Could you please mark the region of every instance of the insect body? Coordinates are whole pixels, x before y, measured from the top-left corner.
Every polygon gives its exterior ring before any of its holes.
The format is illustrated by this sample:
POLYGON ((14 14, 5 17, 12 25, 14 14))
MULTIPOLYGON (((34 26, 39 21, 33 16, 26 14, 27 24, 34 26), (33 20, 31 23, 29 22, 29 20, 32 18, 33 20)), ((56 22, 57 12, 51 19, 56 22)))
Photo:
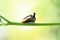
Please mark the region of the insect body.
POLYGON ((35 16, 37 14, 33 13, 33 15, 29 15, 25 17, 22 21, 22 23, 34 23, 36 19, 35 16))

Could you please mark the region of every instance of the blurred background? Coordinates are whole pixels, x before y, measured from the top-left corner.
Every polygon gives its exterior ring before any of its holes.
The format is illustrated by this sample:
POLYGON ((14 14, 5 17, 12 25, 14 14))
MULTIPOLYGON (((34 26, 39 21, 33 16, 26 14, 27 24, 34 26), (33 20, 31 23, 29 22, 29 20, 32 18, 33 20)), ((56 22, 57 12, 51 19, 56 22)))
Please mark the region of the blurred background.
POLYGON ((35 11, 36 15, 36 23, 53 23, 51 22, 56 23, 60 23, 60 1, 58 0, 0 0, 0 15, 1 15, 11 21, 16 22, 21 22, 24 17, 28 15, 33 14, 35 11))
POLYGON ((58 27, 56 26, 57 27, 53 26, 17 26, 11 25, 9 26, 0 26, 0 40, 59 40, 57 38, 56 31, 58 27), (54 27, 54 28, 53 29, 53 27, 54 27))
MULTIPOLYGON (((20 23, 25 16, 32 14, 35 12, 36 13, 36 23, 60 23, 60 0, 0 0, 0 15, 2 15, 4 17, 13 22, 19 22, 20 23)), ((14 25, 11 25, 11 26, 0 26, 0 40, 60 40, 59 37, 60 37, 60 35, 59 35, 60 33, 59 32, 60 32, 60 30, 59 30, 60 28, 59 28, 60 26, 59 25, 56 26, 56 25, 55 26, 14 26, 14 25), (57 32, 57 35, 56 35, 56 32, 57 32), (58 36, 59 35, 59 37, 58 36), (57 39, 58 38, 58 39, 57 39)))

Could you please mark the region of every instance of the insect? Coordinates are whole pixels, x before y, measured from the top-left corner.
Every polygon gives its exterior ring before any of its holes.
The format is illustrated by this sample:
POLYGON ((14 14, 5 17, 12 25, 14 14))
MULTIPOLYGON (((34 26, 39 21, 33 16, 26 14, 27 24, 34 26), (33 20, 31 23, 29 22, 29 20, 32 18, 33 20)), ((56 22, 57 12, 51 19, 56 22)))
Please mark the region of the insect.
POLYGON ((29 15, 25 17, 22 21, 22 23, 35 23, 36 19, 35 17, 36 13, 33 13, 33 15, 29 15))

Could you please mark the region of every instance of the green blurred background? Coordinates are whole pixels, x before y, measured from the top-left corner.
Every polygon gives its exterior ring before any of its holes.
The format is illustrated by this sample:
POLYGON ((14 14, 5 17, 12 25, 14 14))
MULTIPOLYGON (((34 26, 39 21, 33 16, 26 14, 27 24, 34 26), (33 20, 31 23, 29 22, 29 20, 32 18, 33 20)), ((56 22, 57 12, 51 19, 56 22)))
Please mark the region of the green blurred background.
MULTIPOLYGON (((2 15, 4 17, 13 22, 19 22, 20 23, 24 17, 27 16, 27 15, 32 14, 35 12, 36 13, 36 23, 60 23, 60 0, 0 0, 0 15, 2 15)), ((58 33, 60 32, 59 29, 60 29, 59 27, 60 27, 58 24, 57 26, 34 26, 34 27, 33 26, 30 27, 30 26, 23 26, 23 27, 22 26, 0 26, 0 34, 1 36, 0 36, 1 40, 4 38, 5 38, 4 40, 60 40, 60 39, 57 39, 57 38, 60 38, 58 37, 59 34, 58 35, 56 35, 56 31, 58 33), (19 27, 22 27, 22 28, 19 29, 19 27), (7 30, 7 31, 4 31, 4 30, 7 30), (5 34, 5 32, 8 32, 5 34), (32 29, 30 29, 32 27, 32 29), (26 30, 24 31, 24 30, 26 30), (22 28, 23 28, 23 29, 22 28), (59 29, 58 28, 59 28, 59 29), (22 31, 23 30, 23 31, 22 31), (4 34, 4 35, 3 35, 4 34), (3 35, 3 36, 2 35, 3 35), (9 35, 9 36, 8 36, 9 35)))
POLYGON ((58 0, 0 0, 0 14, 4 17, 11 21, 16 22, 21 22, 24 17, 35 12, 36 14, 36 23, 53 23, 51 22, 56 23, 60 23, 60 12, 59 14, 60 10, 60 5, 59 7, 60 3, 59 5, 60 1, 58 0))
POLYGON ((57 26, 18 26, 10 25, 8 26, 0 26, 0 40, 58 40, 57 37, 56 32, 58 28, 57 26))

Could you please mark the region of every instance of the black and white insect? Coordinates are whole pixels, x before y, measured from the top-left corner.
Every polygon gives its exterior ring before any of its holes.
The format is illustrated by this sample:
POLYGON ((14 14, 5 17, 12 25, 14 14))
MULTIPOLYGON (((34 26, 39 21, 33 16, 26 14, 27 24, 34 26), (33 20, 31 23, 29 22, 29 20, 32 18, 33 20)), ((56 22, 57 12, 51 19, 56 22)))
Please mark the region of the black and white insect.
POLYGON ((35 23, 36 19, 35 15, 37 14, 35 13, 32 14, 34 15, 29 15, 25 17, 22 21, 22 23, 35 23))

